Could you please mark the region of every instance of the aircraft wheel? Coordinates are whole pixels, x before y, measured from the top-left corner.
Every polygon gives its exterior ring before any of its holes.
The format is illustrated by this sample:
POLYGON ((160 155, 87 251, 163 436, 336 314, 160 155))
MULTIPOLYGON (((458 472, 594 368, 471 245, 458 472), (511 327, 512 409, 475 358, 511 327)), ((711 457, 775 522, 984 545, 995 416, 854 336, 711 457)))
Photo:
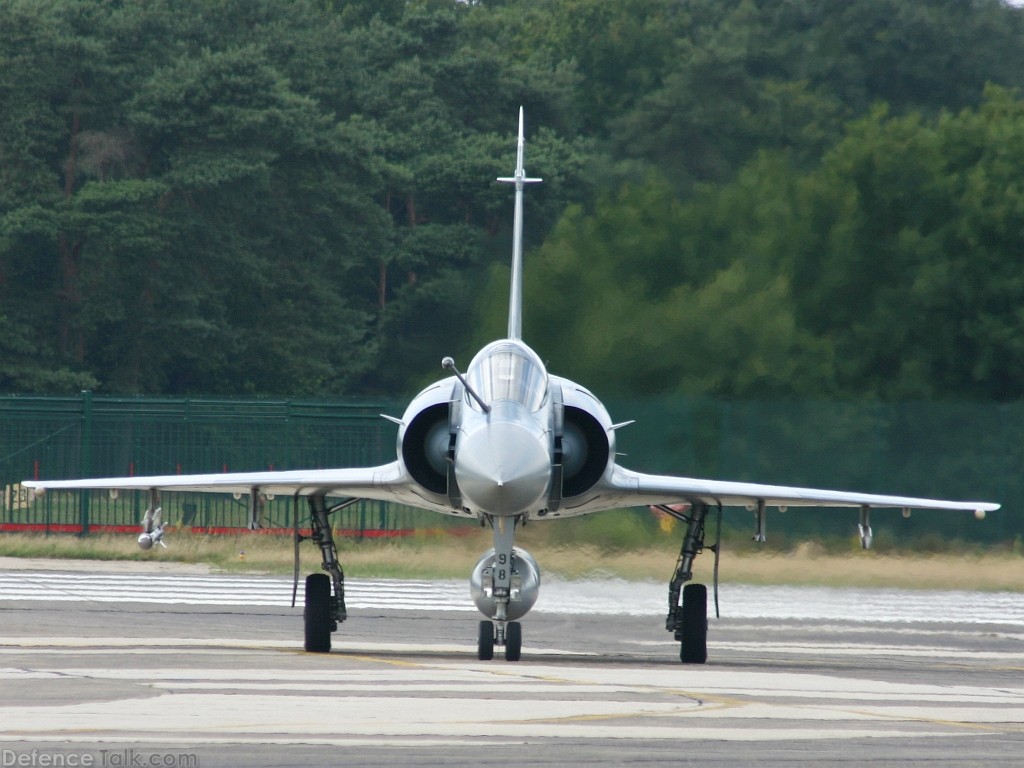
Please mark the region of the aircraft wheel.
POLYGON ((304 630, 305 640, 304 645, 306 652, 325 653, 330 652, 332 627, 331 612, 331 581, 327 574, 318 573, 307 575, 305 585, 304 630))
POLYGON ((707 586, 700 584, 687 584, 684 588, 683 595, 680 658, 682 663, 691 664, 704 664, 707 659, 707 586))
POLYGON ((478 659, 482 661, 488 661, 493 659, 494 649, 494 627, 492 622, 488 620, 483 620, 479 622, 478 646, 478 659))
POLYGON ((521 657, 522 637, 522 628, 520 622, 507 622, 505 632, 505 655, 506 661, 513 662, 519 661, 521 657))

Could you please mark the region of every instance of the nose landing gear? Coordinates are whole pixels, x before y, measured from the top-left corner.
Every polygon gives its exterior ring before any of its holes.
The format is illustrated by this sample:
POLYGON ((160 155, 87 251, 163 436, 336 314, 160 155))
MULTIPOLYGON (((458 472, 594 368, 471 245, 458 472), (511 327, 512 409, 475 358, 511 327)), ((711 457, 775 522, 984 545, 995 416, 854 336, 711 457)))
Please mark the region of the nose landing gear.
POLYGON ((493 659, 495 647, 503 647, 506 661, 515 662, 521 660, 522 642, 522 625, 514 619, 521 618, 533 606, 539 586, 539 570, 533 558, 525 551, 514 547, 515 527, 526 522, 523 516, 511 517, 487 516, 481 522, 492 527, 494 548, 481 559, 471 578, 471 592, 478 607, 489 618, 478 622, 478 660, 485 661, 493 659))

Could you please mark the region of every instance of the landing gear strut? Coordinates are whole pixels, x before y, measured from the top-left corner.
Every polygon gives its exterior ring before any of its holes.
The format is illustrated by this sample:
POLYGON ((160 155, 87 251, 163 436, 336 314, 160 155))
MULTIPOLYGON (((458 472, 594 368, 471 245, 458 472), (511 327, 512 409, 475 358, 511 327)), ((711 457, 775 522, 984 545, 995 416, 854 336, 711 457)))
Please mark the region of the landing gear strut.
MULTIPOLYGON (((674 633, 675 639, 680 642, 680 658, 682 663, 703 664, 707 659, 707 586, 700 584, 687 584, 692 578, 693 561, 704 548, 705 524, 708 509, 708 505, 702 502, 693 504, 687 514, 664 506, 658 508, 687 524, 678 560, 669 587, 666 629, 674 633)), ((717 555, 719 542, 711 548, 716 552, 716 581, 717 577, 717 555)))
POLYGON ((331 513, 356 503, 357 499, 350 499, 328 508, 323 494, 316 494, 308 498, 312 531, 311 537, 321 550, 323 572, 307 576, 305 586, 304 629, 304 647, 307 652, 327 653, 331 648, 331 634, 347 617, 344 594, 344 573, 340 563, 329 519, 331 513))

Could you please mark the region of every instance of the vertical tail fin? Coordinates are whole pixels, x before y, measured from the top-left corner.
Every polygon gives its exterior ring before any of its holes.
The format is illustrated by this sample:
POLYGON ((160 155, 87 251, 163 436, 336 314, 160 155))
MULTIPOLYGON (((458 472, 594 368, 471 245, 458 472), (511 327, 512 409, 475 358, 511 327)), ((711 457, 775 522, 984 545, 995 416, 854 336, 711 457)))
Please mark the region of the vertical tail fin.
POLYGON ((519 109, 519 128, 517 146, 517 163, 514 177, 499 177, 497 181, 515 184, 515 199, 513 237, 513 254, 510 293, 509 308, 508 339, 521 339, 522 333, 522 267, 523 191, 525 184, 541 182, 541 178, 527 178, 523 167, 525 146, 524 133, 524 116, 523 107, 519 109))

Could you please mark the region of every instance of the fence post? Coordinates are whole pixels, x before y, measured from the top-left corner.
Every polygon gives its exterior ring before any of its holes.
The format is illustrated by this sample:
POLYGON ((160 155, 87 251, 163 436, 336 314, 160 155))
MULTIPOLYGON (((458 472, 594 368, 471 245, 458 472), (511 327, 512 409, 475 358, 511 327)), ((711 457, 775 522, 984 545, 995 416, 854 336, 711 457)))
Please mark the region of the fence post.
MULTIPOLYGON (((80 433, 80 473, 83 478, 91 477, 92 431, 92 392, 88 390, 81 391, 82 399, 82 423, 80 433)), ((89 532, 90 502, 90 491, 79 491, 81 536, 86 536, 89 532)))

